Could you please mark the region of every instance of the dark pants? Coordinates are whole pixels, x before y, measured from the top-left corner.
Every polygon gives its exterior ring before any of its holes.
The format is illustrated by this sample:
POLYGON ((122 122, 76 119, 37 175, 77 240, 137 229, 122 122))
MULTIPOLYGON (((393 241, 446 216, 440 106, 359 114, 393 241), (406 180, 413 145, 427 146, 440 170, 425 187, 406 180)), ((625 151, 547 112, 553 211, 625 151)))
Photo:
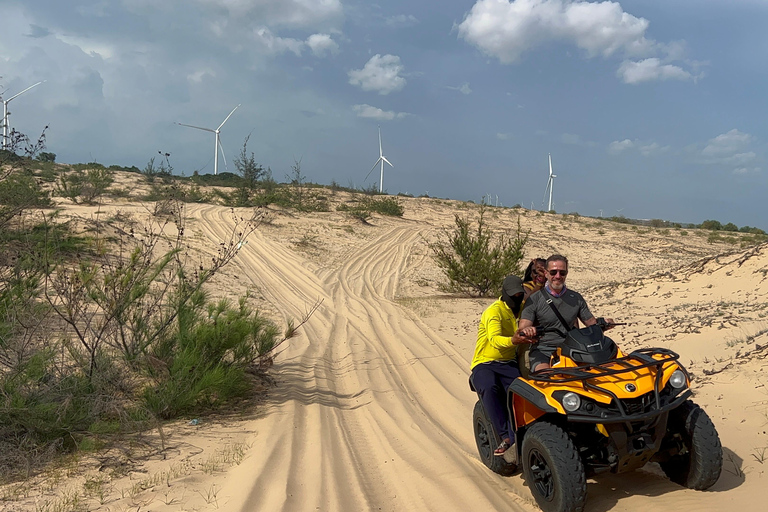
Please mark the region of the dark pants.
POLYGON ((502 440, 508 438, 514 443, 514 432, 510 425, 506 394, 509 386, 515 378, 519 377, 520 373, 514 362, 503 362, 493 361, 479 364, 473 368, 471 376, 473 385, 481 399, 487 415, 494 428, 502 440))

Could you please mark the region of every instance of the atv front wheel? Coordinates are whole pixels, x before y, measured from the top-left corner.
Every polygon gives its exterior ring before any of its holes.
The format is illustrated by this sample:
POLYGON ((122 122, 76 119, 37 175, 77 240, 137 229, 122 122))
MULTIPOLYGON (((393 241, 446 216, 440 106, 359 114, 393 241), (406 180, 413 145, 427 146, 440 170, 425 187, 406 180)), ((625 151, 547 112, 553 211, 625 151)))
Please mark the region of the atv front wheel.
POLYGON ((545 512, 582 512, 587 492, 585 470, 579 454, 569 436, 559 426, 543 421, 530 426, 523 439, 521 464, 525 479, 539 507, 545 512))
POLYGON ((697 490, 705 490, 712 486, 719 478, 722 467, 722 449, 718 434, 714 425, 704 410, 692 401, 688 400, 669 413, 668 434, 677 452, 665 461, 660 462, 660 466, 668 477, 674 482, 689 488, 697 490))
POLYGON ((490 469, 494 472, 504 476, 508 476, 514 473, 516 469, 516 464, 507 463, 502 456, 494 456, 494 451, 501 441, 496 434, 490 422, 485 415, 482 403, 478 400, 475 405, 473 415, 473 421, 475 438, 479 454, 482 462, 490 469))

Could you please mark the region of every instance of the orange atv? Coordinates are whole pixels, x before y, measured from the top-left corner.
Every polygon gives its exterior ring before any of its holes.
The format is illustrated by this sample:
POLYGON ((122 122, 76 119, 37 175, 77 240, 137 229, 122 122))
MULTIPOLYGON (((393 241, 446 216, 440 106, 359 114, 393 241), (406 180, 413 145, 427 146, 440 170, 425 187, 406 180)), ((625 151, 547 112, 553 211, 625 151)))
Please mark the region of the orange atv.
POLYGON ((577 512, 583 510, 587 491, 586 476, 605 471, 619 473, 634 470, 654 460, 672 481, 689 488, 700 490, 708 489, 718 480, 722 466, 722 449, 717 431, 707 414, 691 400, 690 378, 675 352, 662 348, 640 349, 625 355, 602 331, 610 325, 600 318, 597 325, 564 333, 556 329, 537 330, 537 336, 551 331, 559 333, 564 339, 551 361, 552 368, 517 379, 508 387, 507 398, 511 424, 515 430, 516 442, 503 457, 494 456, 493 449, 500 441, 485 413, 481 402, 476 403, 473 420, 476 441, 482 462, 499 474, 511 474, 518 465, 539 507, 546 512, 577 512))

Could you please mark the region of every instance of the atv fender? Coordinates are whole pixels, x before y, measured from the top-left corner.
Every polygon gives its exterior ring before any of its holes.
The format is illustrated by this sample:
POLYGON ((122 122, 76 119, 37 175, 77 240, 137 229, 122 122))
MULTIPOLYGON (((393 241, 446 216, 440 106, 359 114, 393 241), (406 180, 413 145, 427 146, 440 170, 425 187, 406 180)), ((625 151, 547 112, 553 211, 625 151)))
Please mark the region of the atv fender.
POLYGON ((507 395, 508 405, 511 416, 510 421, 516 430, 531 423, 545 414, 559 412, 547 402, 546 397, 543 393, 530 384, 524 379, 518 378, 509 386, 507 395))

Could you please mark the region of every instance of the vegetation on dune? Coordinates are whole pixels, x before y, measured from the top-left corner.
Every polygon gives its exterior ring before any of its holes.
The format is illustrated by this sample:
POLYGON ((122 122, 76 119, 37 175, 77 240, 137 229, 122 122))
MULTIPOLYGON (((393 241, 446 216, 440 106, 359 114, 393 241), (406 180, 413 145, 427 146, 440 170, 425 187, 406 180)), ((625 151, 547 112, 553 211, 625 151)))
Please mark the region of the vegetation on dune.
POLYGON ((353 205, 342 204, 337 207, 337 211, 341 211, 346 213, 351 217, 366 223, 371 217, 374 212, 382 215, 400 217, 404 216, 404 208, 398 198, 393 196, 387 196, 379 198, 366 195, 361 196, 356 194, 353 200, 353 205))
POLYGON ((501 284, 506 276, 512 274, 522 276, 520 264, 524 256, 524 250, 530 231, 522 232, 519 218, 515 233, 494 233, 489 227, 485 218, 487 207, 483 204, 479 209, 475 228, 469 216, 455 215, 455 226, 452 232, 445 232, 445 240, 440 240, 429 244, 436 263, 448 279, 448 283, 443 287, 447 291, 465 293, 476 296, 490 296, 499 295, 501 284))
MULTIPOLYGON (((234 302, 210 299, 207 289, 210 280, 231 261, 250 233, 260 224, 259 209, 247 217, 233 213, 233 229, 206 264, 188 249, 183 200, 193 195, 194 187, 181 186, 172 178, 167 158, 157 167, 152 160, 143 173, 158 197, 151 222, 139 222, 124 215, 63 222, 42 185, 51 168, 40 168, 37 177, 30 166, 50 164, 54 157, 42 162, 31 159, 44 147, 44 136, 34 143, 16 135, 11 150, 0 153, 0 241, 5 249, 0 259, 0 472, 5 480, 27 476, 59 453, 103 446, 120 435, 149 428, 161 428, 162 421, 185 415, 197 415, 253 396, 257 384, 271 364, 275 348, 297 332, 290 322, 284 332, 250 305, 248 295, 234 302)), ((112 170, 98 166, 58 173, 53 190, 77 203, 95 203, 108 192, 113 178, 112 170)))

